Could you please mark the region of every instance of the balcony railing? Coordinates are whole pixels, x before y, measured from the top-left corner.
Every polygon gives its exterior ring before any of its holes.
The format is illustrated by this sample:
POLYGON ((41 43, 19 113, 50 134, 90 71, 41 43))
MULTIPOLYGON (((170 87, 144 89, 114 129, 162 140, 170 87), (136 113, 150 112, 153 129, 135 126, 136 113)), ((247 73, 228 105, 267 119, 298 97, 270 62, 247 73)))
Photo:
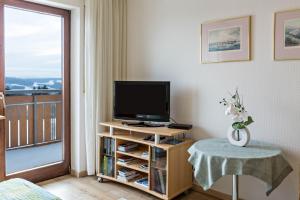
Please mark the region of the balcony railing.
POLYGON ((62 119, 62 99, 61 90, 26 90, 21 91, 6 91, 6 121, 5 125, 6 137, 6 149, 11 149, 41 145, 61 141, 62 139, 63 128, 62 119))

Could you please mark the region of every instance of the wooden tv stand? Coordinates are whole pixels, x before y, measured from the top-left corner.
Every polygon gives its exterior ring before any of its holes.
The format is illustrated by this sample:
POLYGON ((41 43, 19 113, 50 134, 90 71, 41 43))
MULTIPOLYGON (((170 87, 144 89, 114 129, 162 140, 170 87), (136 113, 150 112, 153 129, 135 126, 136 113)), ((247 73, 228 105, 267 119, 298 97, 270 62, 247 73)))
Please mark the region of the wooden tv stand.
POLYGON ((104 122, 99 125, 104 126, 107 131, 97 134, 97 171, 98 181, 102 183, 104 179, 114 181, 125 184, 144 191, 162 199, 168 200, 173 198, 192 187, 192 167, 188 162, 188 148, 192 145, 193 141, 184 137, 189 131, 185 130, 175 129, 170 129, 166 127, 158 127, 154 128, 150 127, 133 127, 124 125, 120 122, 104 122), (118 170, 123 168, 137 171, 135 172, 141 175, 132 181, 126 181, 118 179, 118 170), (138 147, 136 149, 126 152, 118 150, 118 146, 128 142, 138 143, 138 147), (148 187, 141 186, 135 183, 135 180, 146 177, 148 178, 148 187), (118 161, 118 158, 124 158, 124 156, 128 158, 134 158, 135 162, 127 164, 118 161), (148 141, 143 139, 149 135, 153 135, 155 141, 148 141), (139 168, 141 164, 148 164, 148 169, 139 168), (169 143, 160 140, 162 136, 166 137, 165 140, 169 138, 169 143), (169 144, 173 142, 177 143, 179 141, 181 142, 177 144, 169 144), (142 155, 142 153, 147 154, 148 151, 148 156, 142 155))

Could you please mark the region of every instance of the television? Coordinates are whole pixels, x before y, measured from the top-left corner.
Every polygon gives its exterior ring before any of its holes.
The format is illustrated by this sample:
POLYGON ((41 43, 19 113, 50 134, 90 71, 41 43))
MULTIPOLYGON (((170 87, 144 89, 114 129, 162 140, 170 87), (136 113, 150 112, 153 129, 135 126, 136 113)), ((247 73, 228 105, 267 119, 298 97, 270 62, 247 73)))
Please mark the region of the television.
POLYGON ((164 122, 169 122, 170 114, 170 82, 154 81, 114 81, 114 96, 113 113, 115 119, 128 120, 141 121, 164 122))

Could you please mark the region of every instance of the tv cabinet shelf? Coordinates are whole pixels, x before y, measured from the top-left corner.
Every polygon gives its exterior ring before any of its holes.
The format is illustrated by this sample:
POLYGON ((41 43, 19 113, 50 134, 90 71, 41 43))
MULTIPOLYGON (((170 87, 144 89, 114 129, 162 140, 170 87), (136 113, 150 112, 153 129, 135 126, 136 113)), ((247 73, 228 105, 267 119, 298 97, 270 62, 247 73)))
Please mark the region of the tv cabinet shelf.
POLYGON ((119 166, 131 169, 144 173, 148 174, 149 173, 149 169, 147 170, 139 168, 139 165, 144 163, 140 162, 132 164, 125 164, 117 162, 117 166, 118 164, 119 166))
POLYGON ((142 157, 141 155, 143 151, 139 150, 134 150, 136 151, 127 152, 117 151, 117 154, 125 155, 128 156, 144 160, 147 160, 148 162, 149 158, 150 157, 145 158, 147 157, 142 157))
POLYGON ((169 129, 165 127, 134 127, 122 125, 122 122, 106 122, 104 123, 100 123, 101 126, 105 127, 106 131, 97 134, 97 175, 100 181, 105 179, 125 184, 144 191, 161 199, 168 200, 173 198, 192 187, 192 167, 188 162, 188 154, 187 149, 192 145, 193 141, 185 137, 185 134, 189 133, 187 130, 169 129), (125 181, 118 179, 118 170, 123 169, 123 168, 136 171, 140 176, 130 181, 125 181), (137 148, 133 150, 124 152, 118 150, 118 146, 127 142, 139 144, 137 148), (134 181, 142 177, 148 177, 148 187, 141 186, 135 183, 134 181), (161 138, 161 136, 166 137, 166 139, 180 141, 178 144, 166 144, 161 138), (136 161, 128 164, 122 162, 118 162, 118 158, 124 158, 131 158, 136 161), (144 140, 145 136, 153 135, 155 141, 144 140), (139 166, 142 164, 147 164, 148 168, 144 169, 139 166), (148 154, 147 158, 141 155, 143 152, 148 154))
POLYGON ((175 129, 170 129, 166 127, 137 127, 124 125, 120 122, 102 122, 104 123, 100 123, 100 125, 108 127, 117 129, 130 131, 143 133, 148 134, 158 134, 162 136, 175 136, 179 134, 188 133, 188 131, 187 130, 175 129))

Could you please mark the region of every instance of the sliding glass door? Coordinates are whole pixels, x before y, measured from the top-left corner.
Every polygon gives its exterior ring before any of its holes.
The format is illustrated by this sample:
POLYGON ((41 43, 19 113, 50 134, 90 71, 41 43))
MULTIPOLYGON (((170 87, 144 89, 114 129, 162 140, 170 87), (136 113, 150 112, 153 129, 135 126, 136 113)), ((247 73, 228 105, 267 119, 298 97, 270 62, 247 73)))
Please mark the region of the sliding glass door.
POLYGON ((65 174, 69 172, 70 158, 70 135, 69 84, 69 71, 70 60, 69 56, 70 26, 70 15, 69 11, 18 0, 0 0, 0 20, 0 39, 1 43, 0 47, 1 59, 0 70, 1 74, 0 81, 0 91, 5 94, 5 102, 0 109, 7 119, 0 123, 0 143, 1 170, 2 178, 22 177, 35 182, 65 174))

